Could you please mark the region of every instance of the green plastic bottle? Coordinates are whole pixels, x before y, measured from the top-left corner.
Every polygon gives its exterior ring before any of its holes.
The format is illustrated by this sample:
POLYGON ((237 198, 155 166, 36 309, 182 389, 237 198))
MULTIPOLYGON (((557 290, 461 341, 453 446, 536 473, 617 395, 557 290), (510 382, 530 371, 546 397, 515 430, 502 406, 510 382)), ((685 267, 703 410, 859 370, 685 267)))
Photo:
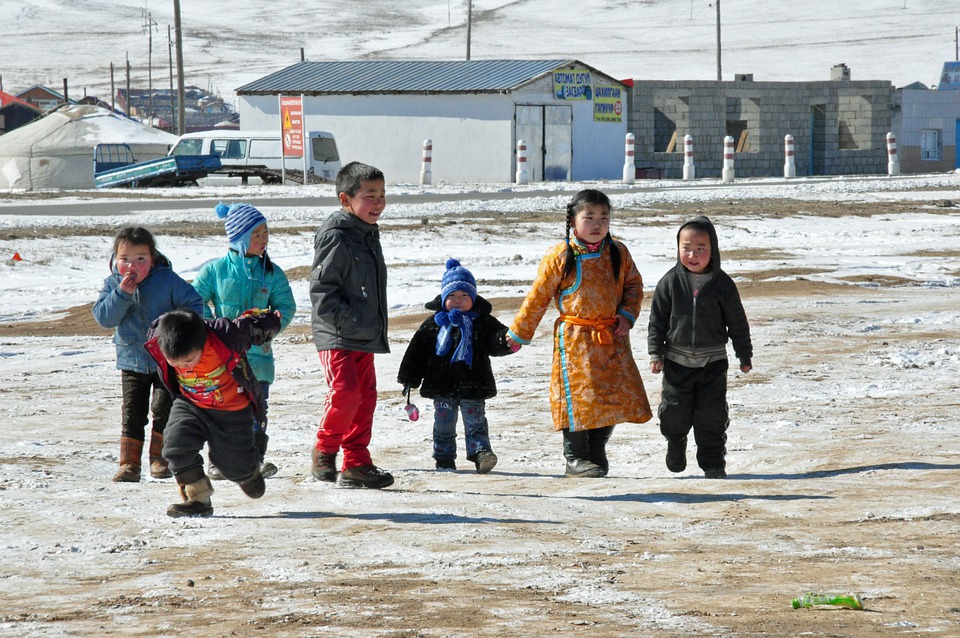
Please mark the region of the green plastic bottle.
POLYGON ((861 597, 857 594, 846 594, 840 595, 808 593, 802 597, 794 598, 791 604, 794 609, 798 609, 802 607, 829 606, 843 607, 856 610, 863 610, 863 605, 861 597))

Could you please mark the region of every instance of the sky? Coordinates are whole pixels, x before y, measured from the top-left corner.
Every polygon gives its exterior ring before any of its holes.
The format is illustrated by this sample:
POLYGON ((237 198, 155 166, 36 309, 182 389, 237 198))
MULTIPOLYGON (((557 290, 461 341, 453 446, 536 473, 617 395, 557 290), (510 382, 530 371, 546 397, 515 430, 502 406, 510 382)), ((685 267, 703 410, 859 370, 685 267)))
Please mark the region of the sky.
MULTIPOLYGON (((299 61, 301 47, 307 60, 374 59, 463 59, 466 55, 466 0, 403 2, 399 0, 372 0, 361 3, 339 0, 284 3, 275 11, 263 12, 261 3, 211 0, 181 3, 186 84, 216 90, 230 100, 236 88, 299 61)), ((956 59, 956 29, 960 21, 954 0, 810 0, 806 2, 726 0, 721 5, 721 70, 724 81, 738 74, 753 74, 756 81, 828 81, 832 65, 846 63, 854 80, 889 80, 899 87, 917 81, 930 85, 938 81, 943 62, 956 59)), ((575 58, 617 78, 709 80, 717 79, 717 17, 714 5, 704 0, 650 0, 645 2, 612 2, 605 0, 557 3, 553 0, 472 0, 471 59, 534 58, 575 58)), ((172 3, 144 0, 142 4, 110 0, 94 0, 79 4, 66 0, 1 0, 0 5, 0 72, 4 90, 15 93, 39 83, 59 91, 67 77, 72 98, 91 92, 107 98, 110 91, 110 63, 116 67, 115 86, 125 85, 124 67, 129 56, 133 87, 169 87, 167 26, 173 26, 172 3), (144 26, 154 21, 153 32, 144 26)))

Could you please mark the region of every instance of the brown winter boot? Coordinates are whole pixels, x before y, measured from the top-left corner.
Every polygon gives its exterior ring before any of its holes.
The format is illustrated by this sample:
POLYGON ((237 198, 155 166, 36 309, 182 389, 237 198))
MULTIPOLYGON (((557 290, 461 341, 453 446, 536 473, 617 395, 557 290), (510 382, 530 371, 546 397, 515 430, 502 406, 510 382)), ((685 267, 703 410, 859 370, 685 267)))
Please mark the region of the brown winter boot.
POLYGON ((201 468, 176 476, 179 492, 184 502, 168 506, 167 515, 173 517, 207 517, 213 515, 213 509, 210 497, 214 491, 212 484, 201 468))
POLYGON ((139 482, 141 478, 141 459, 144 443, 143 441, 128 437, 121 437, 120 448, 120 466, 118 471, 113 478, 113 482, 139 482))
POLYGON ((151 439, 149 448, 150 470, 151 478, 164 479, 172 477, 172 473, 168 468, 166 460, 162 457, 163 437, 163 433, 154 431, 151 434, 151 439))

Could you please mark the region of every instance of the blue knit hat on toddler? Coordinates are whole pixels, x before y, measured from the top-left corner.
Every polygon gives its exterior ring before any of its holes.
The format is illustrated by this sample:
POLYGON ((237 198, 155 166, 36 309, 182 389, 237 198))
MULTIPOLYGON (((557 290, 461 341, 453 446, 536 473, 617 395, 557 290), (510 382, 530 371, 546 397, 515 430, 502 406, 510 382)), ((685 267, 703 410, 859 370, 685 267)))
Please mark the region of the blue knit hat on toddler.
POLYGON ((471 300, 475 302, 477 294, 476 281, 474 277, 470 271, 462 266, 458 260, 452 258, 447 260, 446 265, 446 270, 442 278, 441 289, 441 304, 445 303, 447 297, 453 292, 458 290, 465 292, 470 296, 471 300))
POLYGON ((225 220, 225 229, 230 247, 238 251, 241 256, 245 255, 250 245, 250 241, 253 230, 262 224, 266 223, 266 219, 258 209, 251 205, 244 203, 239 203, 228 205, 221 202, 215 209, 218 217, 225 220))

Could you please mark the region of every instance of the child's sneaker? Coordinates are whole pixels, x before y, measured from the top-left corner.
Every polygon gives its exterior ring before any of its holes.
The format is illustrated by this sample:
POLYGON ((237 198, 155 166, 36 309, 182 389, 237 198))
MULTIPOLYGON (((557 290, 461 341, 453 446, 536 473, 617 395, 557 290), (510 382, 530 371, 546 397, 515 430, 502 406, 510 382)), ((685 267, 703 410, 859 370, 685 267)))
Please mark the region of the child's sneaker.
POLYGON ((490 472, 497 464, 498 460, 497 456, 491 451, 484 450, 479 452, 478 452, 475 458, 475 464, 477 473, 482 474, 490 472))
POLYGON ((312 452, 312 465, 311 472, 313 477, 317 480, 327 482, 336 482, 337 478, 337 454, 329 454, 321 452, 315 447, 312 452))
POLYGON ((672 439, 668 439, 668 446, 666 456, 666 466, 669 471, 675 473, 683 472, 686 468, 686 457, 687 437, 678 440, 672 439))
POLYGON ((341 487, 352 488, 358 488, 379 489, 388 487, 394 483, 394 477, 389 473, 373 465, 366 465, 357 467, 347 468, 341 472, 338 484, 341 487))
POLYGON ((457 467, 454 459, 437 459, 435 467, 439 471, 456 471, 457 467))

